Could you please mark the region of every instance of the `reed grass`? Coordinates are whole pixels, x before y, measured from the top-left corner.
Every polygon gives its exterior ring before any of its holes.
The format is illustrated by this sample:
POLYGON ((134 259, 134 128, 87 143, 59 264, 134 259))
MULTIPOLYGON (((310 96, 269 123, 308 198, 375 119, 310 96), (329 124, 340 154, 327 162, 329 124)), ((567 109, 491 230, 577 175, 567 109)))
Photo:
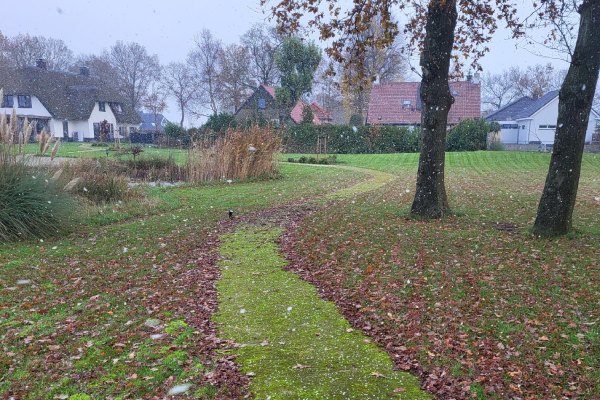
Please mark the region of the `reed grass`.
POLYGON ((221 137, 216 140, 193 142, 188 150, 188 160, 186 164, 186 181, 193 183, 200 183, 217 181, 242 180, 253 178, 268 178, 276 176, 278 171, 276 158, 281 149, 281 138, 270 129, 254 126, 245 131, 230 129, 221 137))

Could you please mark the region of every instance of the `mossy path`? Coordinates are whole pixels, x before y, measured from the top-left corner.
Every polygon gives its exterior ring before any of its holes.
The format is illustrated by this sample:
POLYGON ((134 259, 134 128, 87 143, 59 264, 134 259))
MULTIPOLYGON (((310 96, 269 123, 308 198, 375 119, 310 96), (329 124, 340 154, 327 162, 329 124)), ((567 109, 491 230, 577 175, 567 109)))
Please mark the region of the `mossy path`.
POLYGON ((387 398, 416 399, 430 398, 427 393, 420 391, 418 379, 412 375, 394 370, 388 355, 369 341, 363 334, 352 329, 349 324, 340 314, 333 303, 321 299, 313 286, 299 278, 296 274, 283 270, 285 263, 275 242, 281 232, 279 228, 244 225, 233 233, 221 236, 221 278, 217 284, 220 307, 215 319, 219 326, 220 336, 235 341, 240 346, 234 351, 243 371, 251 377, 250 391, 259 399, 383 399, 387 398))

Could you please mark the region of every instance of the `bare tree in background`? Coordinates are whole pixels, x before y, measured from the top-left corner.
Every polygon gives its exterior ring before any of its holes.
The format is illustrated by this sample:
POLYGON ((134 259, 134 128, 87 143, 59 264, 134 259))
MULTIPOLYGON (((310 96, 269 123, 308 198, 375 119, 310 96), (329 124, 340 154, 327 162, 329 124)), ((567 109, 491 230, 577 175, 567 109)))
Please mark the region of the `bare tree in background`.
POLYGON ((163 70, 161 80, 162 86, 167 94, 176 100, 179 109, 181 114, 180 123, 180 127, 183 127, 185 116, 185 112, 189 110, 193 100, 197 97, 200 90, 200 82, 192 67, 189 64, 179 62, 168 64, 163 70))
POLYGON ((100 80, 104 83, 115 88, 117 87, 115 79, 116 74, 116 70, 105 58, 95 55, 79 55, 69 70, 78 74, 80 66, 88 66, 90 75, 100 80))
POLYGON ((1 56, 10 64, 18 68, 35 65, 37 59, 45 59, 48 69, 66 71, 72 65, 74 58, 73 53, 63 41, 58 39, 48 38, 41 36, 31 36, 28 34, 21 34, 11 38, 2 35, 0 42, 1 49, 0 50, 1 56))
MULTIPOLYGON (((167 108, 166 98, 167 96, 162 86, 153 84, 149 90, 147 95, 143 98, 142 103, 143 107, 153 115, 154 125, 154 130, 153 135, 157 135, 160 131, 158 118, 159 114, 162 114, 167 108)), ((153 137, 154 142, 154 136, 153 137)))
POLYGON ((500 73, 494 74, 487 73, 483 76, 481 81, 482 95, 482 100, 483 104, 487 104, 492 110, 497 110, 513 101, 516 97, 515 85, 512 79, 512 75, 509 69, 500 73))
POLYGON ((246 48, 237 44, 231 44, 224 48, 219 55, 219 69, 217 78, 219 83, 219 89, 218 98, 222 109, 231 112, 237 111, 250 94, 255 87, 251 77, 251 70, 249 54, 246 48))
POLYGON ((516 95, 520 97, 527 96, 537 99, 552 90, 558 89, 560 85, 556 78, 557 73, 551 63, 544 65, 539 64, 527 67, 525 70, 517 67, 510 69, 510 79, 514 82, 516 95))
POLYGON ((324 110, 332 114, 334 124, 347 122, 344 117, 343 98, 337 76, 328 73, 328 61, 322 61, 315 74, 313 85, 313 93, 311 97, 312 100, 317 102, 324 110))
POLYGON ((127 43, 119 41, 104 53, 103 57, 115 70, 116 74, 113 79, 116 81, 116 86, 123 96, 127 98, 133 108, 137 110, 141 108, 142 99, 147 95, 150 84, 155 81, 160 77, 160 65, 157 55, 149 55, 144 46, 134 42, 127 43))
POLYGON ((203 99, 198 101, 193 114, 201 116, 205 115, 200 110, 205 107, 209 108, 212 114, 217 114, 219 110, 218 105, 218 99, 219 89, 218 85, 219 65, 219 56, 222 50, 222 45, 220 41, 216 39, 208 29, 204 29, 195 39, 195 47, 189 57, 189 61, 193 68, 195 73, 200 81, 204 95, 203 99))
POLYGON ((551 64, 544 65, 538 64, 524 69, 517 67, 513 67, 496 74, 486 74, 482 79, 482 102, 488 105, 491 109, 496 110, 505 106, 515 99, 526 96, 536 99, 553 90, 558 90, 564 79, 565 71, 556 71, 551 64))
MULTIPOLYGON (((364 57, 360 62, 341 64, 339 70, 341 76, 340 85, 347 117, 354 115, 365 115, 368 107, 369 97, 373 82, 378 82, 382 83, 403 80, 407 70, 408 62, 402 51, 403 42, 401 36, 397 35, 393 41, 384 47, 377 47, 374 42, 383 37, 386 33, 381 23, 381 17, 377 16, 370 22, 368 30, 356 34, 351 46, 359 46, 363 43, 368 43, 364 50, 358 53, 364 57), (357 79, 362 75, 365 79, 357 79), (368 38, 373 38, 370 42, 368 38)), ((348 57, 355 50, 346 51, 348 57)), ((395 20, 391 21, 396 24, 395 20)))
POLYGON ((282 37, 278 35, 275 28, 262 24, 255 24, 252 28, 245 33, 241 38, 241 45, 245 47, 249 54, 251 68, 250 73, 251 78, 255 80, 257 84, 275 85, 278 79, 278 71, 275 62, 275 53, 282 41, 282 37))

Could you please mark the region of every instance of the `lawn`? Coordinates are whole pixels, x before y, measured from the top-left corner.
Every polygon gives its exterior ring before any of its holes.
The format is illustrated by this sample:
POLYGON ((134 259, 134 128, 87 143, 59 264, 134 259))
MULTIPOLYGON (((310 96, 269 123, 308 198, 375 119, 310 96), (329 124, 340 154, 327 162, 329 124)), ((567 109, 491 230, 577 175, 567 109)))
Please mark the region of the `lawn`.
MULTIPOLYGON (((378 385, 364 387, 365 393, 386 393, 406 378, 391 369, 391 358, 396 368, 420 376, 422 387, 440 398, 544 398, 563 397, 595 398, 600 390, 600 268, 600 155, 585 155, 574 222, 577 231, 565 238, 544 241, 529 234, 550 157, 546 153, 480 152, 447 154, 447 185, 453 214, 439 221, 425 222, 409 218, 418 154, 338 155, 339 166, 310 166, 283 163, 281 180, 172 188, 150 188, 143 204, 111 204, 85 216, 75 232, 57 240, 0 245, 0 397, 54 399, 85 393, 93 398, 163 398, 174 386, 189 384, 185 398, 241 398, 250 390, 265 397, 287 376, 277 367, 286 353, 254 352, 271 348, 255 344, 289 342, 314 357, 356 347, 367 362, 363 371, 377 372, 378 385), (256 320, 235 322, 242 301, 270 316, 276 296, 262 304, 249 288, 256 280, 267 293, 279 284, 293 285, 290 307, 302 313, 289 320, 304 327, 303 317, 329 326, 322 344, 307 341, 321 331, 295 337, 280 319, 272 328, 256 320), (304 219, 285 227, 278 248, 272 244, 281 231, 271 225, 225 233, 223 225, 230 207, 240 219, 260 210, 309 202, 304 219), (358 346, 355 340, 376 342, 380 346, 358 346), (258 366, 257 355, 273 362, 258 366), (251 346, 238 348, 225 338, 251 346), (259 258, 249 264, 244 252, 259 258), (316 299, 317 293, 336 305, 316 299), (218 298, 222 309, 215 317, 218 298)), ((66 143, 62 156, 107 156, 90 146, 66 143)), ((308 362, 291 370, 289 383, 313 372, 308 362)), ((342 362, 330 375, 353 380, 342 362)))
POLYGON ((560 239, 542 240, 529 235, 550 155, 534 153, 478 152, 447 154, 447 181, 453 214, 439 221, 427 222, 411 219, 408 214, 414 190, 415 155, 342 155, 337 158, 344 165, 353 165, 395 173, 399 179, 383 188, 321 210, 306 219, 283 246, 291 262, 290 269, 317 285, 327 298, 333 299, 353 325, 373 336, 392 356, 399 368, 423 373, 425 387, 442 398, 475 396, 479 398, 550 398, 567 397, 596 398, 600 390, 600 263, 600 251, 597 245, 600 235, 600 156, 585 154, 576 212, 574 216, 575 233, 560 239))
POLYGON ((92 216, 76 233, 64 238, 35 243, 21 243, 0 246, 0 330, 3 351, 0 355, 0 396, 24 399, 49 399, 86 393, 93 398, 135 398, 165 395, 169 388, 179 383, 193 382, 189 398, 235 397, 240 392, 235 383, 207 379, 224 367, 214 352, 220 346, 209 318, 215 307, 214 282, 219 273, 210 261, 216 256, 214 228, 217 222, 226 218, 230 208, 240 215, 262 208, 318 196, 351 183, 362 174, 334 169, 317 170, 284 165, 282 179, 261 182, 224 184, 172 189, 152 189, 153 204, 132 209, 118 204, 104 207, 101 214, 92 216))

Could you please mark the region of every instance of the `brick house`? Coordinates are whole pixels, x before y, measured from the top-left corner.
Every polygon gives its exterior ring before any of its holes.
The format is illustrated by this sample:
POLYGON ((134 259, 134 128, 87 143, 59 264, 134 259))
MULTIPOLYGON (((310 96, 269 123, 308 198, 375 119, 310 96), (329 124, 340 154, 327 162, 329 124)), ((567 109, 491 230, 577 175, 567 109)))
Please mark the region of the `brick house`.
MULTIPOLYGON (((234 116, 238 123, 244 123, 249 120, 254 121, 262 120, 276 125, 279 124, 279 111, 275 100, 276 94, 274 87, 262 84, 254 92, 242 105, 236 112, 234 116)), ((331 123, 332 119, 331 114, 324 110, 317 104, 313 102, 310 107, 314 114, 313 124, 318 125, 331 123)), ((296 125, 302 122, 303 107, 310 106, 300 99, 290 112, 290 118, 296 125)))
MULTIPOLYGON (((374 85, 371 92, 366 122, 371 125, 392 125, 419 126, 421 122, 421 114, 422 102, 420 96, 420 82, 389 82, 374 85)), ((450 83, 450 88, 455 100, 449 111, 448 120, 448 125, 455 125, 462 120, 481 117, 481 85, 472 81, 456 81, 450 83)))

